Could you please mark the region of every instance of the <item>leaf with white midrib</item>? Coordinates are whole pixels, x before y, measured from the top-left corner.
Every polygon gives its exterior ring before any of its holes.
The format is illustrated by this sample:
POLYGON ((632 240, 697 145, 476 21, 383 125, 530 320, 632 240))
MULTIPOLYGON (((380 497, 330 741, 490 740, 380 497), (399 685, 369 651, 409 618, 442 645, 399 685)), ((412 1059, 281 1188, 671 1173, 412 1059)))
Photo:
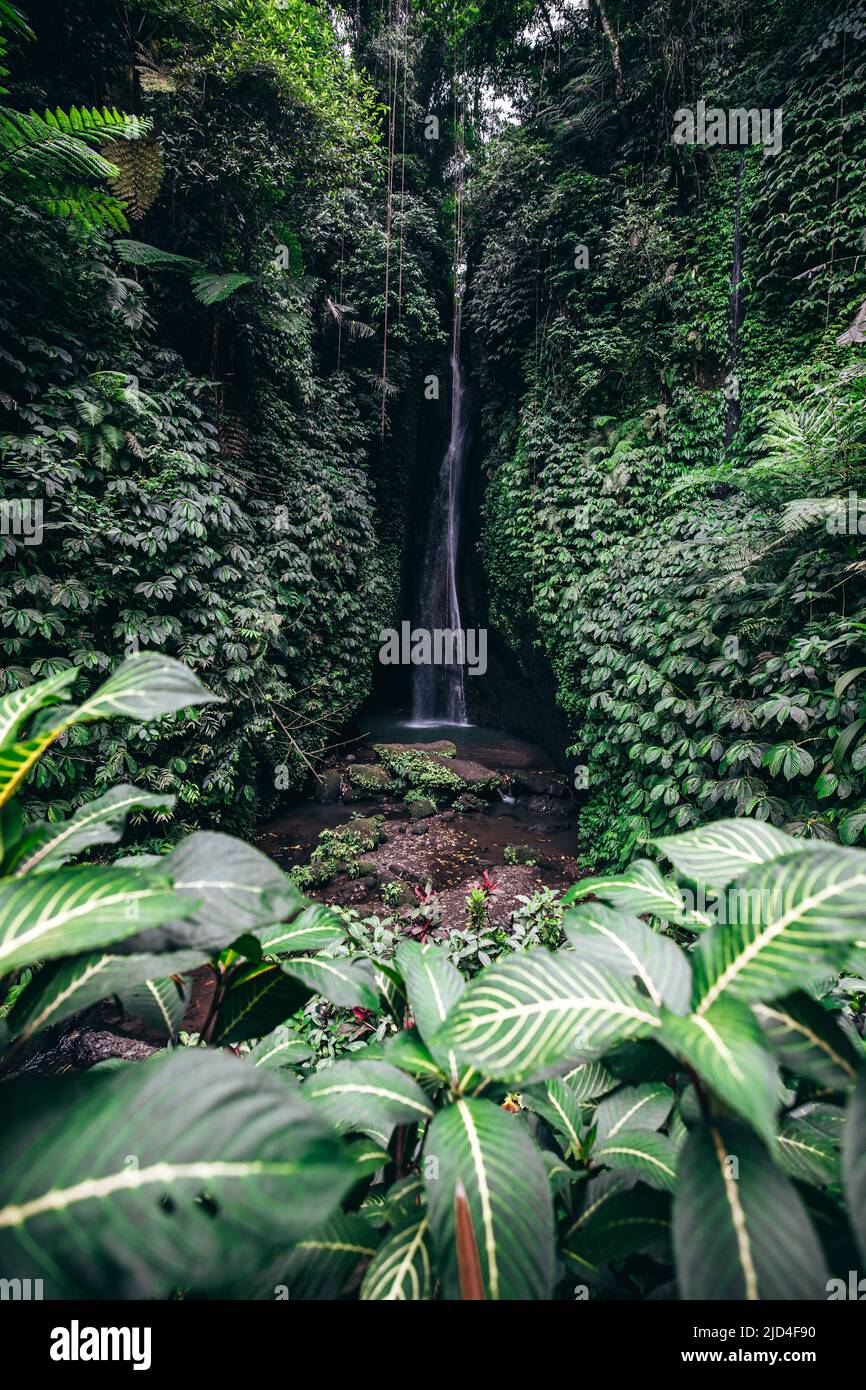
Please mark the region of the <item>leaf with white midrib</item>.
POLYGON ((419 1214, 408 1219, 405 1224, 390 1234, 376 1252, 365 1273, 360 1295, 361 1301, 421 1301, 432 1297, 433 1275, 429 1238, 430 1224, 427 1215, 419 1214))
POLYGON ((58 824, 45 824, 35 842, 25 833, 25 844, 11 868, 16 876, 55 865, 95 844, 116 843, 123 835, 127 814, 131 809, 171 810, 176 799, 172 796, 150 793, 127 784, 121 784, 77 809, 67 820, 58 824))
POLYGON ((843 1144, 843 1165, 844 1187, 848 1212, 859 1242, 861 1253, 866 1261, 866 1075, 861 1075, 857 1088, 848 1103, 843 1144))
POLYGON ((866 1051, 857 1052, 854 1044, 839 1027, 836 1013, 827 1010, 803 990, 769 1004, 757 1003, 752 1007, 767 1036, 770 1046, 783 1064, 799 1076, 806 1076, 837 1089, 847 1089, 855 1084, 859 1073, 866 1065, 866 1051))
POLYGON ((307 1078, 302 1090, 341 1130, 356 1130, 376 1136, 389 1135, 396 1124, 427 1121, 433 1118, 433 1108, 424 1093, 411 1078, 386 1062, 363 1060, 346 1060, 322 1070, 307 1078))
POLYGON ((687 957, 679 945, 670 938, 652 930, 648 925, 629 913, 609 908, 597 903, 590 903, 564 912, 563 925, 568 940, 583 962, 591 962, 639 983, 656 1007, 663 1003, 676 1012, 684 1012, 688 1007, 691 983, 691 973, 687 957))

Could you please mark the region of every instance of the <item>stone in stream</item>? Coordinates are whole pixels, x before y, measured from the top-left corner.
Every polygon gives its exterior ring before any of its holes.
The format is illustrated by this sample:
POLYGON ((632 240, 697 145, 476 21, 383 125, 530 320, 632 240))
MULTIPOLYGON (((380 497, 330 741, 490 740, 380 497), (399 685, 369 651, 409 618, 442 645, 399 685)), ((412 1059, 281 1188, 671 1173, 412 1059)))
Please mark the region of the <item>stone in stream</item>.
POLYGON ((538 795, 534 795, 526 799, 521 798, 520 801, 531 814, 544 817, 561 816, 564 808, 561 800, 538 795))
POLYGON ((431 799, 422 797, 413 801, 408 804, 408 810, 410 817, 414 820, 420 820, 436 814, 437 809, 436 805, 431 799))
POLYGON ((566 778, 556 773, 538 773, 520 770, 513 775, 513 781, 515 790, 541 797, 568 798, 570 794, 566 778))
POLYGON ((347 780, 351 788, 357 791, 371 795, 381 795, 391 788, 391 780, 387 771, 383 766, 376 764, 363 764, 357 762, 347 768, 346 774, 347 780))
POLYGON ((338 768, 323 769, 313 780, 313 796, 315 800, 323 804, 335 802, 340 798, 341 774, 338 768))

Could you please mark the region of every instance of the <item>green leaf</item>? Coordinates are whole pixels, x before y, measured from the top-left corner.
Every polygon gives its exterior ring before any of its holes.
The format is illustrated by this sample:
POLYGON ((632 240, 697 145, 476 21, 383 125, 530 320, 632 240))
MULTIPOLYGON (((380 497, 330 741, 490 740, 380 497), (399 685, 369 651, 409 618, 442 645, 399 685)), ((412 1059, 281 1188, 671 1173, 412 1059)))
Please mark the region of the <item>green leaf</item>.
POLYGON ((114 994, 119 994, 145 981, 192 971, 207 959, 202 953, 194 951, 157 954, 123 955, 109 952, 95 951, 48 962, 34 977, 17 999, 9 1015, 10 1033, 26 1039, 44 1028, 52 1026, 114 994))
POLYGON ((665 1192, 640 1183, 629 1186, 629 1175, 620 1170, 599 1173, 586 1185, 584 1210, 566 1235, 562 1254, 587 1272, 609 1262, 623 1259, 635 1253, 645 1254, 655 1250, 666 1252, 671 1233, 671 1199, 665 1192))
POLYGON ((79 866, 52 870, 27 878, 0 881, 0 975, 34 962, 85 951, 127 937, 145 925, 159 923, 195 910, 197 900, 174 893, 169 877, 149 871, 99 866, 79 866))
POLYGON ((569 942, 584 963, 592 962, 633 982, 638 981, 657 1007, 663 1003, 676 1012, 687 1010, 691 989, 691 972, 687 957, 679 945, 670 938, 654 931, 637 917, 593 903, 564 912, 563 926, 569 942))
POLYGON ((309 997, 312 991, 307 987, 287 977, 279 965, 263 963, 243 968, 234 974, 220 1006, 212 1041, 216 1044, 225 1045, 265 1036, 294 1015, 309 997))
POLYGON ((836 1022, 837 1015, 825 1009, 805 992, 796 992, 770 1004, 755 1003, 754 1011, 765 1031, 770 1047, 782 1063, 798 1076, 806 1076, 834 1089, 848 1089, 856 1082, 858 1071, 863 1069, 866 1055, 856 1052, 852 1043, 836 1022))
POLYGON ((681 874, 698 884, 713 889, 724 889, 732 880, 740 878, 751 869, 792 853, 803 850, 806 842, 795 839, 767 823, 743 818, 734 820, 720 820, 675 836, 656 839, 655 844, 681 874))
POLYGON ((518 953, 485 969, 476 977, 454 1007, 437 1041, 477 1067, 485 1076, 502 1079, 512 1084, 531 1079, 553 1065, 609 1046, 620 1039, 644 1036, 660 1026, 657 1010, 622 979, 591 964, 584 965, 573 950, 553 954, 543 949, 518 953))
POLYGON ((344 957, 332 958, 321 955, 313 957, 293 957, 281 963, 281 968, 285 974, 304 983, 311 992, 318 993, 340 1007, 360 1007, 376 1011, 379 1006, 378 995, 369 962, 362 960, 351 960, 344 957))
POLYGON ((389 1235, 377 1251, 365 1273, 360 1295, 361 1301, 419 1301, 431 1298, 434 1280, 430 1247, 430 1221, 424 1213, 409 1218, 405 1223, 389 1235))
POLYGON ((777 1138, 776 1154, 781 1167, 793 1179, 819 1185, 835 1184, 839 1181, 840 1155, 833 1142, 826 1136, 815 1132, 813 1128, 791 1117, 784 1117, 777 1138))
POLYGON ((600 1063, 592 1060, 585 1060, 567 1072, 563 1078, 573 1091, 578 1101, 582 1103, 596 1098, 615 1088, 619 1083, 618 1079, 600 1063))
POLYGON ((452 1008, 463 992, 465 985, 464 979, 448 957, 447 951, 441 946, 406 941, 401 943, 396 952, 396 959, 405 983, 408 1002, 419 1032, 437 1063, 450 1076, 453 1087, 459 1085, 459 1068, 453 1051, 442 1047, 434 1040, 452 1008))
POLYGON ((147 792, 127 784, 121 784, 77 809, 66 821, 58 823, 43 822, 26 828, 24 839, 10 868, 16 875, 57 866, 93 845, 117 843, 123 837, 127 814, 134 809, 170 811, 174 807, 175 797, 147 792))
POLYGON ((827 1267, 818 1239, 795 1188, 773 1163, 761 1142, 745 1127, 729 1124, 702 1125, 691 1133, 680 1155, 678 1186, 674 1201, 674 1245, 681 1298, 689 1300, 819 1300, 826 1298, 827 1267))
POLYGON ((615 1171, 634 1172, 647 1184, 660 1190, 672 1192, 676 1185, 677 1149, 670 1139, 663 1135, 644 1129, 632 1129, 624 1128, 614 1136, 594 1145, 592 1152, 592 1164, 602 1164, 615 1171))
POLYGON ((388 1038, 385 1045, 385 1059, 393 1065, 415 1077, 425 1076, 444 1081, 445 1076, 422 1041, 415 1028, 402 1030, 388 1038))
POLYGON ((862 1255, 866 1261, 866 1075, 861 1075, 857 1088, 848 1103, 843 1148, 843 1165, 844 1187, 848 1212, 857 1237, 862 1255))
POLYGON ((389 1063, 378 1061, 346 1060, 307 1078, 302 1090, 342 1130, 355 1130, 387 1139, 396 1124, 430 1120, 434 1113, 430 1102, 414 1081, 389 1063))
POLYGON ((661 1083, 648 1082, 637 1086, 624 1087, 602 1100, 596 1109, 593 1123, 597 1133, 597 1143, 616 1137, 622 1129, 636 1129, 657 1130, 663 1125, 673 1105, 675 1097, 670 1088, 661 1083))
POLYGON ((24 721, 39 710, 56 702, 60 693, 68 688, 75 680, 79 673, 76 668, 70 667, 48 678, 9 692, 0 697, 0 748, 15 740, 24 721))
POLYGON ((217 274, 202 270, 196 270, 191 277, 195 297, 201 304, 209 306, 222 301, 234 294, 241 287, 252 282, 253 276, 239 272, 232 272, 217 274))
POLYGON ((844 960, 848 944, 866 929, 866 857, 861 852, 828 846, 755 869, 740 880, 726 893, 723 921, 700 939, 694 954, 694 1010, 701 1015, 726 994, 768 1002, 802 984, 831 974, 844 960))
POLYGON ((270 1070, 282 1070, 290 1068, 311 1057, 315 1048, 290 1027, 281 1025, 260 1040, 247 1059, 254 1067, 270 1070))
POLYGON ((193 1048, 115 1070, 70 1077, 15 1081, 15 1101, 0 1133, 0 1152, 5 1198, 0 1211, 0 1267, 45 1279, 46 1294, 55 1297, 163 1298, 178 1284, 197 1290, 243 1291, 280 1251, 326 1219, 355 1178, 338 1138, 299 1094, 277 1079, 221 1054, 193 1048))
POLYGON ((776 1129, 776 1116, 781 1098, 781 1082, 760 1025, 748 1005, 734 998, 719 999, 706 1013, 683 1017, 668 1013, 663 1014, 662 1041, 672 1053, 690 1065, 711 1090, 736 1112, 748 1120, 772 1144, 776 1129))
POLYGON ((294 1246, 282 1280, 286 1287, 291 1301, 334 1300, 345 1297, 357 1287, 365 1265, 376 1253, 380 1238, 367 1221, 360 1216, 337 1213, 294 1246))
POLYGON ((221 700, 204 687, 192 671, 181 662, 157 653, 139 653, 125 660, 103 685, 76 710, 74 723, 121 716, 140 721, 147 721, 188 707, 221 700))
POLYGON ((155 1031, 163 1033, 170 1039, 174 1039, 186 1012, 189 1001, 190 988, 188 980, 179 984, 174 980, 165 976, 148 978, 119 992, 120 1003, 125 1012, 135 1016, 155 1031))
POLYGON ((564 1138, 563 1150, 566 1157, 573 1156, 580 1159, 582 1151, 580 1132, 583 1125, 579 1101, 567 1082, 554 1078, 528 1088, 521 1096, 523 1106, 544 1118, 556 1132, 564 1138))
POLYGON ((317 903, 312 903, 296 915, 290 923, 281 923, 255 928, 254 932, 265 954, 284 954, 295 952, 317 951, 344 941, 345 933, 338 915, 333 909, 317 903))
POLYGON ((460 1292, 455 1233, 455 1199, 459 1183, 465 1190, 487 1298, 492 1299, 550 1299, 555 1275, 552 1196, 545 1166, 524 1124, 489 1101, 461 1099, 438 1113, 430 1128, 424 1153, 428 1208, 445 1299, 458 1299, 460 1292))
POLYGON ((682 892, 674 881, 663 878, 657 866, 650 860, 640 859, 633 862, 625 873, 616 876, 583 878, 564 895, 563 902, 570 904, 592 895, 622 912, 640 915, 651 914, 669 922, 698 931, 703 930, 712 924, 710 916, 686 906, 682 892))

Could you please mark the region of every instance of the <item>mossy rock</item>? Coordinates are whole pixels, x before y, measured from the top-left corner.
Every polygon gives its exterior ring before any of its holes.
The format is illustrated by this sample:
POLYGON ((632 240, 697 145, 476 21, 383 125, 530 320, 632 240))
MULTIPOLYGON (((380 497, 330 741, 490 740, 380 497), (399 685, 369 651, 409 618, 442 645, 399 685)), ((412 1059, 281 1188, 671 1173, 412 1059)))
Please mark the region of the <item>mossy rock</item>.
POLYGON ((351 842, 353 838, 357 837, 363 849, 368 851, 374 849, 386 840, 382 828, 380 816, 370 816, 366 817, 354 816, 348 823, 334 832, 334 838, 351 842))
POLYGON ((346 769, 346 779, 352 789, 374 795, 380 795, 390 790, 392 785, 390 776, 385 767, 377 764, 353 764, 346 769))
POLYGON ((334 768, 328 768, 323 770, 314 778, 312 791, 314 799, 325 804, 336 802, 340 798, 341 780, 341 774, 339 770, 334 768))
POLYGON ((535 866, 539 863, 539 851, 526 843, 522 845, 506 846, 504 853, 505 864, 535 866))
POLYGON ((379 744, 374 747, 384 767, 402 783, 421 791, 444 791, 456 793, 470 789, 484 791, 493 789, 501 780, 498 773, 471 760, 456 757, 456 749, 445 754, 433 750, 436 745, 379 744))
POLYGON ((408 810, 410 818, 414 820, 418 820, 426 818, 435 814, 437 810, 436 803, 429 798, 423 797, 419 797, 408 804, 408 810))

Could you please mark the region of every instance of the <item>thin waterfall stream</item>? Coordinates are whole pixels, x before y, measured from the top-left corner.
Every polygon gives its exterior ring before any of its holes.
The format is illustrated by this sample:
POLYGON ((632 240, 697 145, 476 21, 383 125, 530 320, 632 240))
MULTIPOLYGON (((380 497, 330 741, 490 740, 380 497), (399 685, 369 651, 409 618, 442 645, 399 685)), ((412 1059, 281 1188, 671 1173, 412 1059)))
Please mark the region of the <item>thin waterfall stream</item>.
MULTIPOLYGON (((467 430, 460 358, 460 329, 458 316, 455 323, 451 360, 451 417, 449 442, 441 464, 435 499, 431 513, 418 598, 417 626, 432 633, 435 629, 463 632, 457 578, 461 522, 461 491, 467 430)), ((412 690, 412 722, 440 722, 467 724, 463 663, 457 662, 443 665, 426 664, 413 667, 412 690)))

